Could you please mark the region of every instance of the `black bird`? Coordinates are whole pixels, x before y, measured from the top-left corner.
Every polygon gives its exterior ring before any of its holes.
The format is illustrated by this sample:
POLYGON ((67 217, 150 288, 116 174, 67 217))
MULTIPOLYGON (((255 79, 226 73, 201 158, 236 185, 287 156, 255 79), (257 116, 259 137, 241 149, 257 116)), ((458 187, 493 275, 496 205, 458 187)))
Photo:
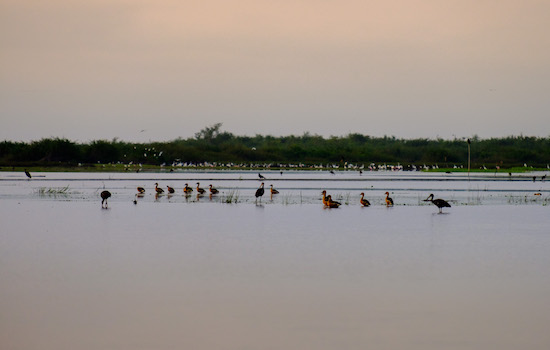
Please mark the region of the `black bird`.
POLYGON ((541 177, 541 181, 544 182, 546 178, 546 174, 541 177))
POLYGON ((25 171, 24 171, 26 175, 29 179, 33 177, 31 175, 27 170, 26 168, 25 171))
POLYGON ((257 198, 260 197, 260 201, 261 203, 261 198, 264 194, 265 190, 264 192, 264 183, 262 182, 260 187, 257 190, 255 194, 256 200, 257 202, 257 198))
POLYGON ((102 203, 102 208, 107 208, 107 199, 112 196, 110 192, 105 190, 106 191, 102 191, 100 195, 102 199, 101 205, 102 203))
POLYGON ((261 179, 265 179, 265 177, 259 173, 258 174, 259 178, 261 179))
POLYGON ((423 201, 429 201, 431 202, 439 208, 439 212, 442 213, 442 208, 447 207, 451 207, 451 205, 446 201, 442 199, 434 199, 434 195, 432 194, 430 194, 426 200, 423 201))

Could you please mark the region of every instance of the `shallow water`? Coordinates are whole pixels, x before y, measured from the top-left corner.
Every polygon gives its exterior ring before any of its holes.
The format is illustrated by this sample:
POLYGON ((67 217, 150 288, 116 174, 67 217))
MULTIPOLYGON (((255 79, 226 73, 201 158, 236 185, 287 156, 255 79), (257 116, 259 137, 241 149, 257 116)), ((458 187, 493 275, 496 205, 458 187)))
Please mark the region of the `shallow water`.
POLYGON ((288 171, 281 173, 274 171, 261 172, 265 179, 260 179, 256 171, 182 171, 158 173, 35 173, 30 181, 23 173, 0 172, 0 198, 27 199, 50 199, 54 197, 58 200, 85 201, 97 200, 100 192, 105 189, 109 190, 113 195, 109 202, 127 202, 135 199, 136 187, 143 186, 147 192, 136 200, 143 202, 160 202, 183 203, 210 202, 225 203, 231 197, 233 202, 244 203, 256 202, 254 195, 261 182, 265 182, 266 194, 271 184, 282 193, 273 197, 267 195, 261 198, 263 204, 319 204, 322 190, 326 190, 336 199, 348 205, 358 205, 359 193, 364 192, 367 199, 374 205, 384 205, 385 192, 389 191, 396 205, 432 205, 423 201, 430 193, 434 193, 436 198, 441 197, 456 205, 503 204, 550 204, 550 182, 540 180, 545 173, 515 174, 491 174, 473 173, 469 176, 464 173, 453 174, 409 172, 370 172, 340 171, 333 175, 325 171, 288 171), (187 182, 191 188, 197 188, 197 181, 204 190, 211 184, 220 190, 220 194, 211 198, 207 196, 196 197, 196 191, 190 196, 184 196, 182 189, 187 182), (166 186, 174 187, 176 191, 173 195, 154 196, 155 182, 166 192, 166 186), (533 176, 537 178, 534 183, 533 176))
POLYGON ((27 181, 18 174, 0 173, 0 342, 5 349, 344 349, 547 349, 550 343, 547 326, 550 322, 550 207, 545 205, 547 183, 519 180, 480 180, 475 183, 489 187, 475 204, 467 200, 474 196, 463 182, 442 180, 442 176, 407 180, 399 174, 347 175, 283 174, 285 181, 266 175, 282 193, 271 201, 266 195, 258 206, 253 195, 259 183, 256 172, 171 174, 48 174, 27 181), (322 187, 356 197, 359 190, 379 197, 369 209, 352 202, 335 210, 321 208, 319 191, 322 187), (184 182, 205 186, 212 182, 223 191, 239 189, 239 203, 227 204, 219 197, 187 198, 180 192, 184 182), (421 201, 431 191, 444 198, 454 193, 453 207, 438 215, 436 208, 421 201), (176 196, 155 198, 151 193, 155 182, 170 184, 180 191, 176 196), (390 185, 398 206, 387 208, 382 205, 384 187, 390 185), (113 193, 108 209, 101 209, 98 194, 105 187, 113 193), (39 189, 68 186, 70 190, 65 195, 41 194, 39 189), (146 186, 147 194, 134 205, 135 186, 146 186), (509 194, 529 197, 529 201, 510 202, 505 198, 509 194), (542 191, 538 199, 530 201, 534 191, 542 191))

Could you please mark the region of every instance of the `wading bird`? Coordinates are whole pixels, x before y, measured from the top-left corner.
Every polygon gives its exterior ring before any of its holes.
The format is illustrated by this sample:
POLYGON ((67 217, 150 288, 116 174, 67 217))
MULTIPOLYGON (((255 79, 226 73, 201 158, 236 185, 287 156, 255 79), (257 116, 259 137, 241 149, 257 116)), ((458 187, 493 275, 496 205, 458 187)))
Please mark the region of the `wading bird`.
POLYGON ((26 176, 30 179, 31 178, 33 177, 31 175, 30 172, 27 171, 27 169, 24 170, 26 176))
POLYGON ((105 190, 106 191, 102 191, 100 195, 102 199, 101 206, 102 204, 102 208, 106 208, 108 207, 107 200, 110 196, 111 198, 111 194, 110 192, 105 190))
POLYGON ((389 192, 385 192, 386 196, 385 201, 387 207, 393 206, 394 204, 393 199, 389 197, 389 192))
POLYGON ((258 174, 259 178, 261 179, 265 179, 265 177, 259 173, 258 174))
POLYGON ((197 194, 198 195, 203 195, 205 192, 206 191, 202 188, 200 188, 200 184, 201 183, 197 182, 197 188, 196 186, 197 194))
POLYGON ((272 195, 275 194, 279 194, 279 191, 273 188, 273 187, 272 183, 270 186, 270 192, 272 195))
POLYGON ((325 206, 328 206, 327 198, 326 194, 326 190, 323 190, 322 193, 322 201, 325 206))
POLYGON ((137 187, 137 190, 139 194, 144 194, 145 192, 145 188, 141 187, 137 187))
POLYGON ((194 191, 193 190, 193 189, 187 185, 189 184, 187 183, 186 183, 183 189, 183 191, 185 194, 189 194, 194 191))
POLYGON ((431 202, 439 208, 439 213, 442 213, 442 208, 447 207, 451 207, 451 205, 446 201, 442 199, 434 199, 434 195, 432 194, 430 194, 427 199, 423 200, 425 201, 429 201, 431 202))
POLYGON ((364 199, 364 193, 361 193, 361 197, 360 202, 362 205, 362 206, 366 207, 370 206, 370 202, 366 199, 364 199))
POLYGON ((157 194, 161 194, 165 192, 164 191, 162 188, 158 187, 158 183, 155 183, 155 192, 156 190, 157 194))
POLYGON ((327 206, 330 208, 338 208, 341 204, 340 202, 334 201, 332 200, 331 195, 328 195, 327 200, 327 206))
POLYGON ((218 194, 219 192, 215 187, 214 189, 211 183, 209 186, 209 188, 210 194, 213 195, 218 194))
POLYGON ((260 202, 261 202, 261 198, 264 194, 264 183, 263 181, 258 189, 257 189, 255 194, 256 200, 257 202, 258 197, 260 198, 260 202))
POLYGON ((167 189, 170 194, 173 194, 175 192, 174 188, 173 188, 169 186, 167 186, 167 189))

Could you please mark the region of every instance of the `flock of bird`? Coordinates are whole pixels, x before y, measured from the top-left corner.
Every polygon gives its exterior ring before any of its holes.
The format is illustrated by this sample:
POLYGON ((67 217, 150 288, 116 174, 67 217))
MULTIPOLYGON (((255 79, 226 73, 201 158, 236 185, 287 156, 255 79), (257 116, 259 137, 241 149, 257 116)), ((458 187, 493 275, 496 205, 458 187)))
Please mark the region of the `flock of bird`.
MULTIPOLYGON (((331 195, 327 195, 327 191, 323 189, 322 194, 322 201, 325 207, 332 208, 338 208, 342 203, 332 200, 331 195)), ((445 207, 451 207, 451 205, 446 201, 442 199, 434 199, 434 195, 430 194, 427 199, 423 200, 426 202, 430 202, 438 207, 440 213, 442 213, 442 209, 445 207)), ((364 198, 365 194, 361 192, 359 202, 363 207, 368 207, 371 205, 369 201, 364 198)), ((387 207, 392 207, 394 204, 393 199, 389 196, 389 192, 385 192, 386 197, 385 198, 385 203, 387 207)))
MULTIPOLYGON (((331 195, 327 195, 327 190, 322 190, 322 202, 325 207, 330 208, 338 208, 342 203, 333 200, 331 195)), ((440 214, 444 207, 451 207, 451 205, 446 201, 442 199, 434 199, 434 195, 430 194, 424 201, 432 203, 438 207, 440 214)), ((100 193, 102 208, 107 208, 107 199, 111 197, 111 193, 105 190, 100 193)), ((261 199, 265 192, 264 187, 264 183, 263 181, 255 193, 256 202, 261 199)), ((387 207, 392 207, 394 204, 393 199, 389 196, 389 192, 385 192, 385 203, 387 207)), ((359 202, 364 207, 369 207, 371 202, 364 198, 365 194, 361 192, 359 202)), ((206 190, 200 187, 200 183, 197 182, 196 190, 197 192, 197 196, 201 196, 205 194, 206 190)), ((219 193, 220 192, 210 184, 208 189, 210 197, 219 193)), ((190 195, 194 191, 186 182, 183 191, 186 195, 190 195)), ((163 194, 164 190, 160 187, 158 183, 155 183, 155 191, 157 195, 163 194)), ((140 186, 137 190, 136 198, 139 196, 143 196, 145 192, 145 188, 140 186)), ((274 188, 271 183, 270 188, 271 197, 272 196, 280 193, 274 188)), ((167 186, 167 192, 171 194, 175 193, 175 189, 171 186, 167 186)), ((25 173, 28 178, 31 179, 31 175, 25 168, 25 173)), ((262 181, 265 177, 259 173, 258 176, 262 181)), ((134 204, 137 204, 137 199, 133 199, 134 204)), ((544 182, 546 175, 542 179, 544 182)))
MULTIPOLYGON (((186 182, 183 189, 184 194, 189 195, 195 190, 191 187, 186 182)), ((197 184, 196 189, 198 197, 204 195, 207 191, 200 187, 200 183, 198 181, 197 184)), ((163 194, 165 191, 160 187, 158 183, 155 183, 155 191, 157 195, 163 194)), ((208 190, 210 195, 214 195, 220 192, 210 184, 208 190)), ((175 189, 171 186, 167 186, 167 193, 171 194, 175 193, 175 189)), ((142 195, 145 193, 145 189, 142 187, 137 187, 138 195, 142 195)))
MULTIPOLYGON (((327 190, 322 190, 322 202, 325 207, 330 208, 337 208, 341 206, 340 202, 333 200, 331 195, 327 195, 327 190)), ((438 207, 440 214, 443 208, 452 206, 448 202, 442 199, 434 199, 434 195, 432 193, 423 201, 430 202, 438 207)), ((261 199, 265 192, 265 184, 263 181, 255 193, 256 202, 261 199)), ((102 208, 107 208, 107 200, 112 194, 107 190, 101 192, 102 203, 102 208)), ((366 195, 362 192, 360 195, 359 203, 364 207, 368 207, 372 204, 364 197, 366 195)), ((389 192, 385 192, 385 203, 387 207, 393 207, 394 203, 392 198, 389 196, 389 192)), ((200 187, 200 183, 198 181, 195 189, 198 197, 205 194, 206 190, 200 187)), ((183 189, 184 195, 189 195, 195 190, 186 183, 183 189)), ((210 197, 219 193, 220 192, 210 184, 208 189, 210 197)), ((144 187, 137 187, 136 199, 139 196, 143 196, 146 191, 144 187)), ((155 191, 157 195, 163 194, 165 191, 160 187, 158 183, 155 183, 155 191)), ((270 190, 271 196, 280 193, 270 184, 270 190)), ((167 186, 167 190, 169 194, 175 193, 175 189, 173 187, 167 186)), ((133 204, 137 204, 137 200, 135 199, 133 204)))

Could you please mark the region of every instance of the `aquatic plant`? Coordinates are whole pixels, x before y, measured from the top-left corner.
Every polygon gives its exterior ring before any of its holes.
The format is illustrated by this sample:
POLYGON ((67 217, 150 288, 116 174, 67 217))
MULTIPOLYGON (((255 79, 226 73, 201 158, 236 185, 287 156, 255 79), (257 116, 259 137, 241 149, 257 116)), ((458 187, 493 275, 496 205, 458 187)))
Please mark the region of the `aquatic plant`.
POLYGON ((228 204, 235 203, 237 203, 239 198, 239 191, 236 189, 231 189, 224 197, 223 195, 222 201, 228 204))
POLYGON ((549 201, 550 201, 550 197, 541 195, 516 195, 510 194, 505 196, 508 204, 520 205, 521 204, 541 204, 544 206, 548 205, 549 201))
POLYGON ((291 194, 289 193, 284 193, 282 196, 282 203, 283 205, 287 205, 292 204, 291 198, 292 198, 291 194))
POLYGON ((346 192, 344 195, 344 203, 345 205, 349 205, 350 201, 351 194, 350 192, 346 192))
POLYGON ((34 192, 40 196, 50 196, 65 195, 65 196, 70 194, 69 187, 68 185, 64 187, 38 187, 40 188, 34 190, 34 192))

